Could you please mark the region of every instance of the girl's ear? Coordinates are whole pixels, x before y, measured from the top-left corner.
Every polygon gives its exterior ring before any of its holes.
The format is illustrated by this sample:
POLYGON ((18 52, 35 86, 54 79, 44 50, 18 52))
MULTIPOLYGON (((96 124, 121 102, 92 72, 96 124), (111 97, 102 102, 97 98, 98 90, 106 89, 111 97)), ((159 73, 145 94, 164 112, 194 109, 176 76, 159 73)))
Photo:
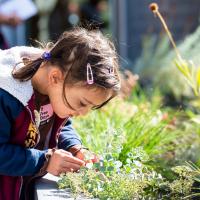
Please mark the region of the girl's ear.
POLYGON ((59 83, 63 81, 64 79, 63 73, 57 68, 51 68, 49 71, 49 76, 48 74, 49 78, 48 76, 50 84, 50 85, 54 85, 59 83))

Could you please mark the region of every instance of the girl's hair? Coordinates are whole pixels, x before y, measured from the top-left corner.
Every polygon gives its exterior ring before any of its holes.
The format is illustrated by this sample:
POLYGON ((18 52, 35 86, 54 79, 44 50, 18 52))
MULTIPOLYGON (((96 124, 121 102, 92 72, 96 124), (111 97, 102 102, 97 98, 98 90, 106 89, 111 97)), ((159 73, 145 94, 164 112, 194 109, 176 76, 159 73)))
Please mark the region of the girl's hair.
POLYGON ((117 95, 120 89, 120 82, 118 64, 118 57, 115 48, 113 44, 110 40, 103 36, 101 32, 96 30, 94 31, 89 31, 85 29, 81 28, 75 28, 70 31, 64 32, 55 44, 50 48, 48 50, 50 56, 48 60, 43 57, 40 57, 36 59, 31 61, 12 73, 13 77, 21 81, 26 81, 32 78, 39 68, 42 62, 48 62, 51 64, 56 65, 60 68, 62 72, 66 74, 64 82, 63 89, 64 99, 66 100, 65 92, 64 92, 66 84, 74 84, 79 82, 83 82, 87 83, 87 65, 90 64, 93 76, 94 83, 90 85, 86 84, 89 87, 97 87, 105 89, 109 89, 113 91, 112 97, 106 102, 103 105, 109 101, 112 98, 117 95))

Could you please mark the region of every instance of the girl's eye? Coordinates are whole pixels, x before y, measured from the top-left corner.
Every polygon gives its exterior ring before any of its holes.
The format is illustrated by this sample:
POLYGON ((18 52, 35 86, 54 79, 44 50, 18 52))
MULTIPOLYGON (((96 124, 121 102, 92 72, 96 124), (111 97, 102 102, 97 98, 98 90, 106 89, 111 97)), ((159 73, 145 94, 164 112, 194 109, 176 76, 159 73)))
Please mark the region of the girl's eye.
POLYGON ((87 105, 82 102, 79 103, 81 107, 86 107, 87 105))

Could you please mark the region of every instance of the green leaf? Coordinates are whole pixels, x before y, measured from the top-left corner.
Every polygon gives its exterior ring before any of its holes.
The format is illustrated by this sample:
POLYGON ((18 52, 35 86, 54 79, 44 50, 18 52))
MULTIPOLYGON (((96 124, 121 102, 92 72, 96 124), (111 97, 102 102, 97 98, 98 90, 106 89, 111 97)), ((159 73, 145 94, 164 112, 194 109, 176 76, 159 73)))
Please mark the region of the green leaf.
POLYGON ((187 64, 182 62, 183 61, 179 61, 175 60, 175 64, 176 66, 179 70, 185 77, 189 79, 190 77, 190 72, 187 64))
POLYGON ((196 76, 196 80, 198 89, 199 91, 200 85, 200 67, 198 67, 196 76))

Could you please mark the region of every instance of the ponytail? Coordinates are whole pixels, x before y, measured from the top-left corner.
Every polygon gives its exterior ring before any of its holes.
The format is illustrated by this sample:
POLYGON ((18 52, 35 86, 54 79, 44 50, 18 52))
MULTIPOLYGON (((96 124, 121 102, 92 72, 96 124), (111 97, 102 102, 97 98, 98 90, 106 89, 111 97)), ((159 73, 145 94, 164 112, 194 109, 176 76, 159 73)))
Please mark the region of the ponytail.
POLYGON ((17 79, 21 81, 27 81, 31 79, 37 71, 39 68, 42 62, 44 61, 43 58, 39 58, 33 61, 28 61, 29 63, 22 67, 18 69, 16 69, 18 64, 15 66, 12 72, 12 76, 16 79, 17 79))

